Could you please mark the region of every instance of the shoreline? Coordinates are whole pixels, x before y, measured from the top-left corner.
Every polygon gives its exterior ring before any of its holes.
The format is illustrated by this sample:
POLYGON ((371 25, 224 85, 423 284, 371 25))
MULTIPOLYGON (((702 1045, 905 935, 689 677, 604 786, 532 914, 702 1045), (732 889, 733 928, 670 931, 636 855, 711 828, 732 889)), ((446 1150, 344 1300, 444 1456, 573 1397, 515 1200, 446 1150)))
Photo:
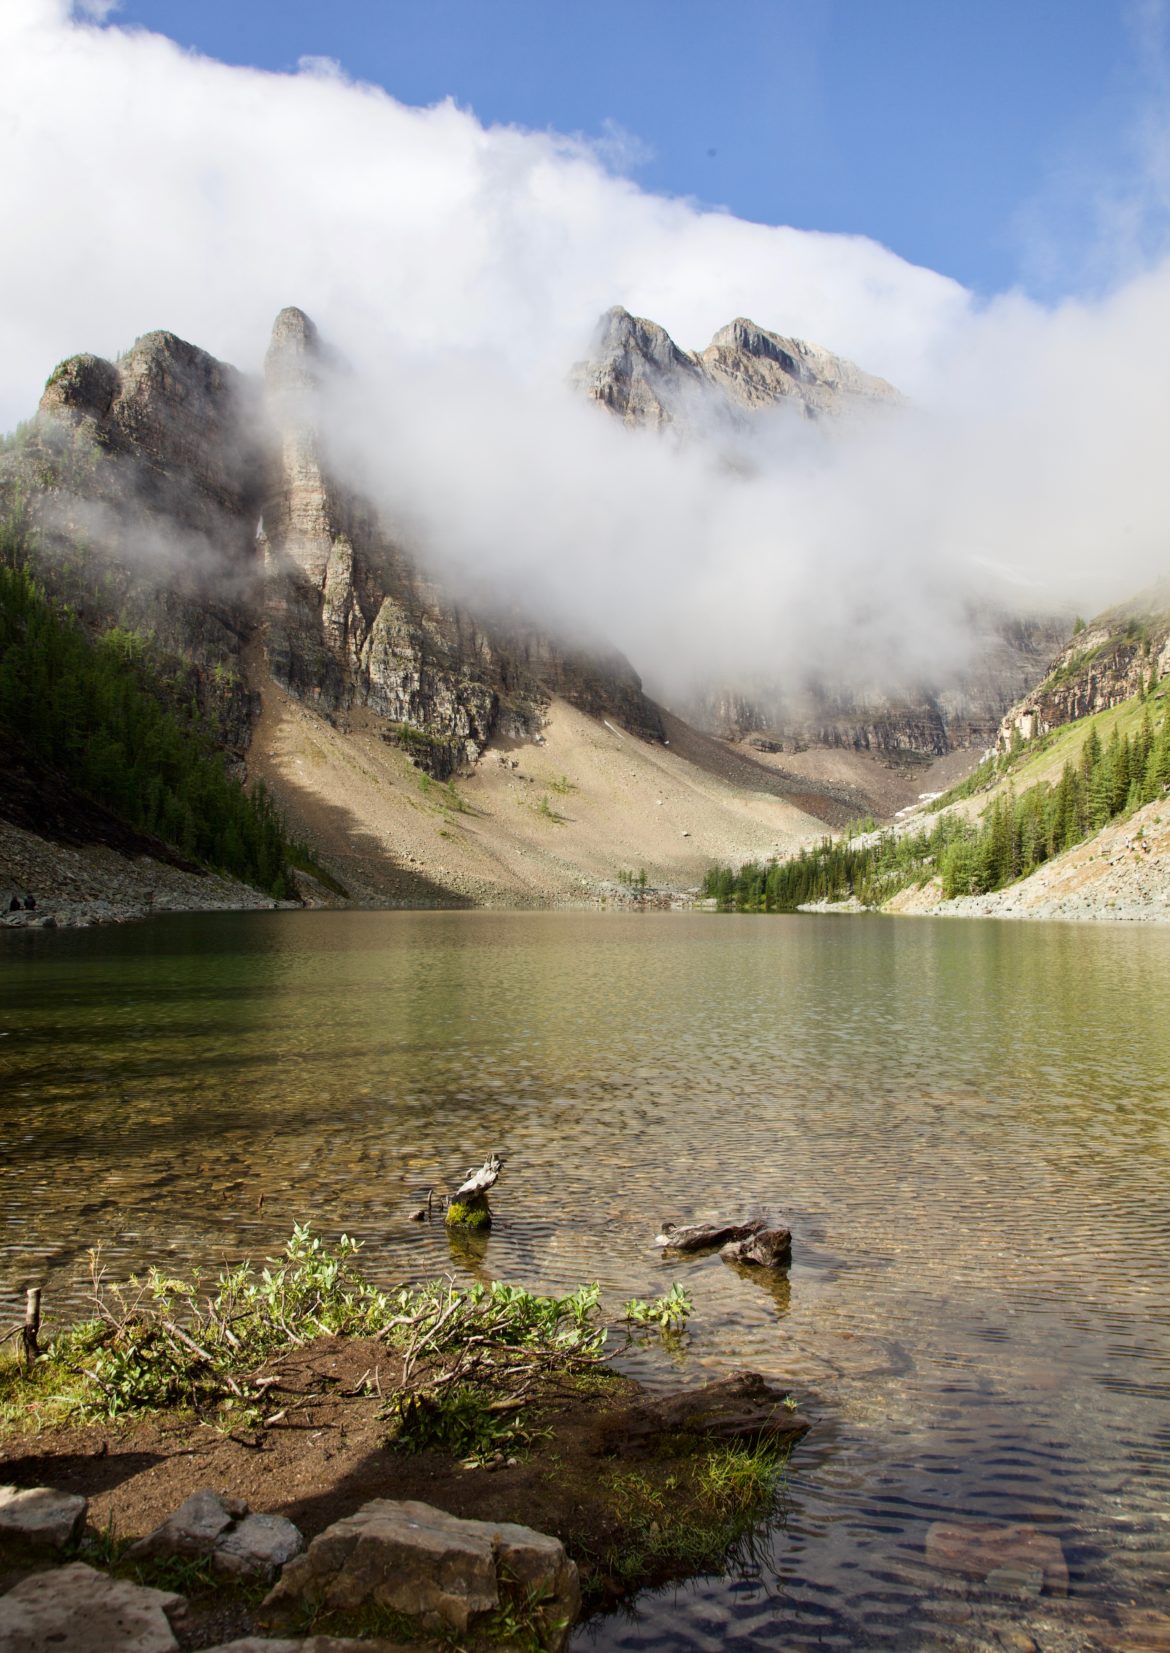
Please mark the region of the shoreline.
MULTIPOLYGON (((0 1367, 0 1481, 73 1499, 82 1512, 69 1537, 36 1553, 0 1518, 0 1597, 46 1567, 76 1562, 132 1584, 182 1591, 181 1646, 194 1651, 259 1633, 355 1635, 369 1630, 384 1603, 297 1595, 312 1572, 313 1541, 356 1519, 381 1518, 389 1508, 438 1510, 455 1520, 517 1525, 563 1550, 586 1616, 608 1610, 643 1588, 723 1568, 773 1520, 786 1454, 810 1427, 787 1391, 749 1372, 662 1396, 614 1369, 595 1287, 551 1299, 506 1286, 458 1287, 450 1279, 384 1293, 366 1283, 353 1265, 349 1241, 330 1254, 304 1229, 296 1229, 279 1264, 280 1298, 274 1303, 269 1273, 225 1273, 204 1309, 164 1279, 138 1292, 94 1282, 99 1320, 63 1329, 22 1375, 14 1359, 0 1367), (309 1555, 260 1579, 218 1566, 217 1536, 167 1549, 158 1532, 188 1500, 212 1499, 294 1529, 309 1555)), ((668 1323, 664 1298, 654 1323, 627 1321, 627 1344, 680 1337, 688 1304, 668 1323)), ((500 1639, 486 1619, 462 1645, 487 1646, 500 1639)), ((419 1620, 411 1639, 429 1647, 436 1627, 419 1620)))
MULTIPOLYGON (((0 931, 85 928, 142 921, 158 914, 321 909, 341 911, 442 910, 705 911, 710 906, 691 890, 655 886, 640 892, 614 880, 597 880, 572 901, 505 900, 497 890, 490 901, 478 901, 431 884, 420 885, 419 899, 336 899, 306 875, 297 874, 302 900, 280 900, 218 873, 192 871, 146 856, 130 857, 104 844, 69 845, 46 838, 0 818, 0 931), (22 904, 17 912, 7 910, 14 899, 22 904), (426 899, 430 891, 449 899, 426 899), (30 895, 36 906, 23 906, 30 895)), ((804 904, 798 912, 851 916, 870 911, 898 917, 981 918, 1085 923, 1170 924, 1170 811, 1163 800, 1111 825, 1038 869, 1027 878, 992 893, 942 900, 938 880, 903 890, 879 908, 864 908, 852 898, 804 904)))

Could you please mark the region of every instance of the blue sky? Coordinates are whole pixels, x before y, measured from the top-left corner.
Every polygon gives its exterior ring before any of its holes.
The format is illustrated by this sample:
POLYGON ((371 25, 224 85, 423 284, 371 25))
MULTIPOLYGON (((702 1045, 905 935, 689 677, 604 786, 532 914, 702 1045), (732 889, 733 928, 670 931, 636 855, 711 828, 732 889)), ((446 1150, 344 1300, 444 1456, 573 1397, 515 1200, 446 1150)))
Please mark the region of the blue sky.
MULTIPOLYGON (((1160 5, 1103 0, 768 0, 381 0, 247 0, 125 0, 110 21, 145 26, 225 62, 289 71, 307 54, 335 58, 349 75, 376 83, 407 104, 426 105, 450 95, 484 120, 603 137, 612 125, 631 139, 623 167, 647 190, 695 197, 757 222, 869 235, 909 260, 948 274, 985 296, 1017 285, 1046 299, 1099 284, 1102 204, 1129 195, 1141 165, 1140 132, 1164 92, 1165 19, 1160 5)), ((1165 215, 1152 227, 1146 212, 1140 235, 1161 234, 1165 215)))

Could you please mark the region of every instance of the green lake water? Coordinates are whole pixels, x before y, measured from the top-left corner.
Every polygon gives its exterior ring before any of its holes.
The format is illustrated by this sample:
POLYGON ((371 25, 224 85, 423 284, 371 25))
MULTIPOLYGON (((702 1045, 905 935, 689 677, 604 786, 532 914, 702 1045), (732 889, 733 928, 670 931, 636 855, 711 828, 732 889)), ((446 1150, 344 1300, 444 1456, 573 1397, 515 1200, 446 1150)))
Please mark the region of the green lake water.
POLYGON ((637 1613, 581 1631, 580 1646, 599 1648, 932 1648, 939 1588, 924 1566, 925 1531, 934 1519, 1025 1521, 1061 1538, 1075 1596, 1159 1605, 1170 1585, 1170 1047, 1170 928, 690 915, 426 913, 267 913, 164 918, 130 928, 0 935, 0 1324, 17 1318, 26 1283, 44 1283, 50 1314, 82 1312, 87 1249, 96 1245, 116 1278, 157 1259, 177 1268, 272 1253, 298 1220, 363 1240, 366 1271, 386 1283, 451 1271, 559 1291, 596 1278, 610 1307, 684 1281, 696 1304, 684 1353, 634 1352, 625 1363, 653 1385, 690 1385, 750 1365, 792 1386, 816 1424, 790 1464, 783 1525, 756 1567, 639 1600, 637 1613), (663 1260, 651 1242, 661 1223, 763 1211, 793 1229, 794 1266, 772 1283, 709 1258, 663 1260), (476 1250, 453 1250, 441 1226, 406 1221, 419 1189, 458 1178, 491 1149, 507 1155, 491 1237, 476 1250))

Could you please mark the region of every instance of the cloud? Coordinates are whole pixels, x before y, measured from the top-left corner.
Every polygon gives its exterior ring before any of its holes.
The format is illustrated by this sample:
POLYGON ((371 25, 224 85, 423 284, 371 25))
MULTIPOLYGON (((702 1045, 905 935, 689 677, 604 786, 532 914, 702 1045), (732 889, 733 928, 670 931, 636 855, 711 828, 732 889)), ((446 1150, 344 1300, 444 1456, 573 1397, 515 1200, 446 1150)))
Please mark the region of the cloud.
POLYGON ((343 460, 370 479, 388 513, 460 578, 533 600, 620 644, 660 682, 680 670, 803 670, 930 673, 954 664, 964 643, 963 601, 970 590, 1012 583, 1032 605, 1118 596, 1166 567, 1170 490, 1162 451, 1170 419, 1170 264, 1136 265, 1102 297, 1044 308, 1016 293, 980 307, 960 285, 863 238, 760 225, 644 191, 613 168, 637 163, 634 146, 483 124, 451 101, 410 109, 318 57, 283 75, 218 64, 148 32, 73 18, 64 0, 8 0, 0 21, 0 127, 12 164, 0 176, 10 253, 0 270, 1 426, 28 414, 53 363, 80 349, 114 356, 144 330, 164 326, 248 370, 258 367, 275 312, 290 302, 306 309, 353 369, 334 423, 346 439, 343 460), (600 312, 615 302, 660 321, 683 346, 698 347, 735 314, 823 344, 897 383, 912 399, 906 415, 826 441, 790 425, 734 473, 715 457, 629 433, 572 397, 564 383, 600 312))

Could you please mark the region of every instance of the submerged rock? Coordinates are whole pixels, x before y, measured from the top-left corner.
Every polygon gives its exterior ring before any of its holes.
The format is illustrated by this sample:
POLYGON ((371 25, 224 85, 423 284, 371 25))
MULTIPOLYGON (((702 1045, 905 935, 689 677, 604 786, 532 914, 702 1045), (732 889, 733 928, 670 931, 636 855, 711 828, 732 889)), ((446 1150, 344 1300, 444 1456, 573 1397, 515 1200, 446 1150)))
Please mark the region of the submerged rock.
POLYGON ((770 1268, 785 1267, 791 1260, 791 1233, 787 1228, 761 1229, 745 1238, 732 1241, 722 1247, 720 1254, 726 1261, 770 1268))
POLYGON ((1053 1595, 1067 1596, 1069 1582, 1068 1567, 1058 1538, 1025 1524, 1003 1525, 935 1522, 926 1532, 926 1561, 934 1567, 984 1581, 1010 1592, 1037 1593, 1042 1589, 1053 1595))
POLYGON ((737 1442, 768 1442, 781 1447, 807 1433, 809 1422, 794 1410, 786 1390, 770 1384, 758 1373, 744 1372, 712 1383, 692 1392, 648 1399, 630 1407, 614 1409, 600 1420, 599 1450, 610 1455, 656 1455, 661 1452, 663 1437, 688 1437, 727 1444, 737 1442))

